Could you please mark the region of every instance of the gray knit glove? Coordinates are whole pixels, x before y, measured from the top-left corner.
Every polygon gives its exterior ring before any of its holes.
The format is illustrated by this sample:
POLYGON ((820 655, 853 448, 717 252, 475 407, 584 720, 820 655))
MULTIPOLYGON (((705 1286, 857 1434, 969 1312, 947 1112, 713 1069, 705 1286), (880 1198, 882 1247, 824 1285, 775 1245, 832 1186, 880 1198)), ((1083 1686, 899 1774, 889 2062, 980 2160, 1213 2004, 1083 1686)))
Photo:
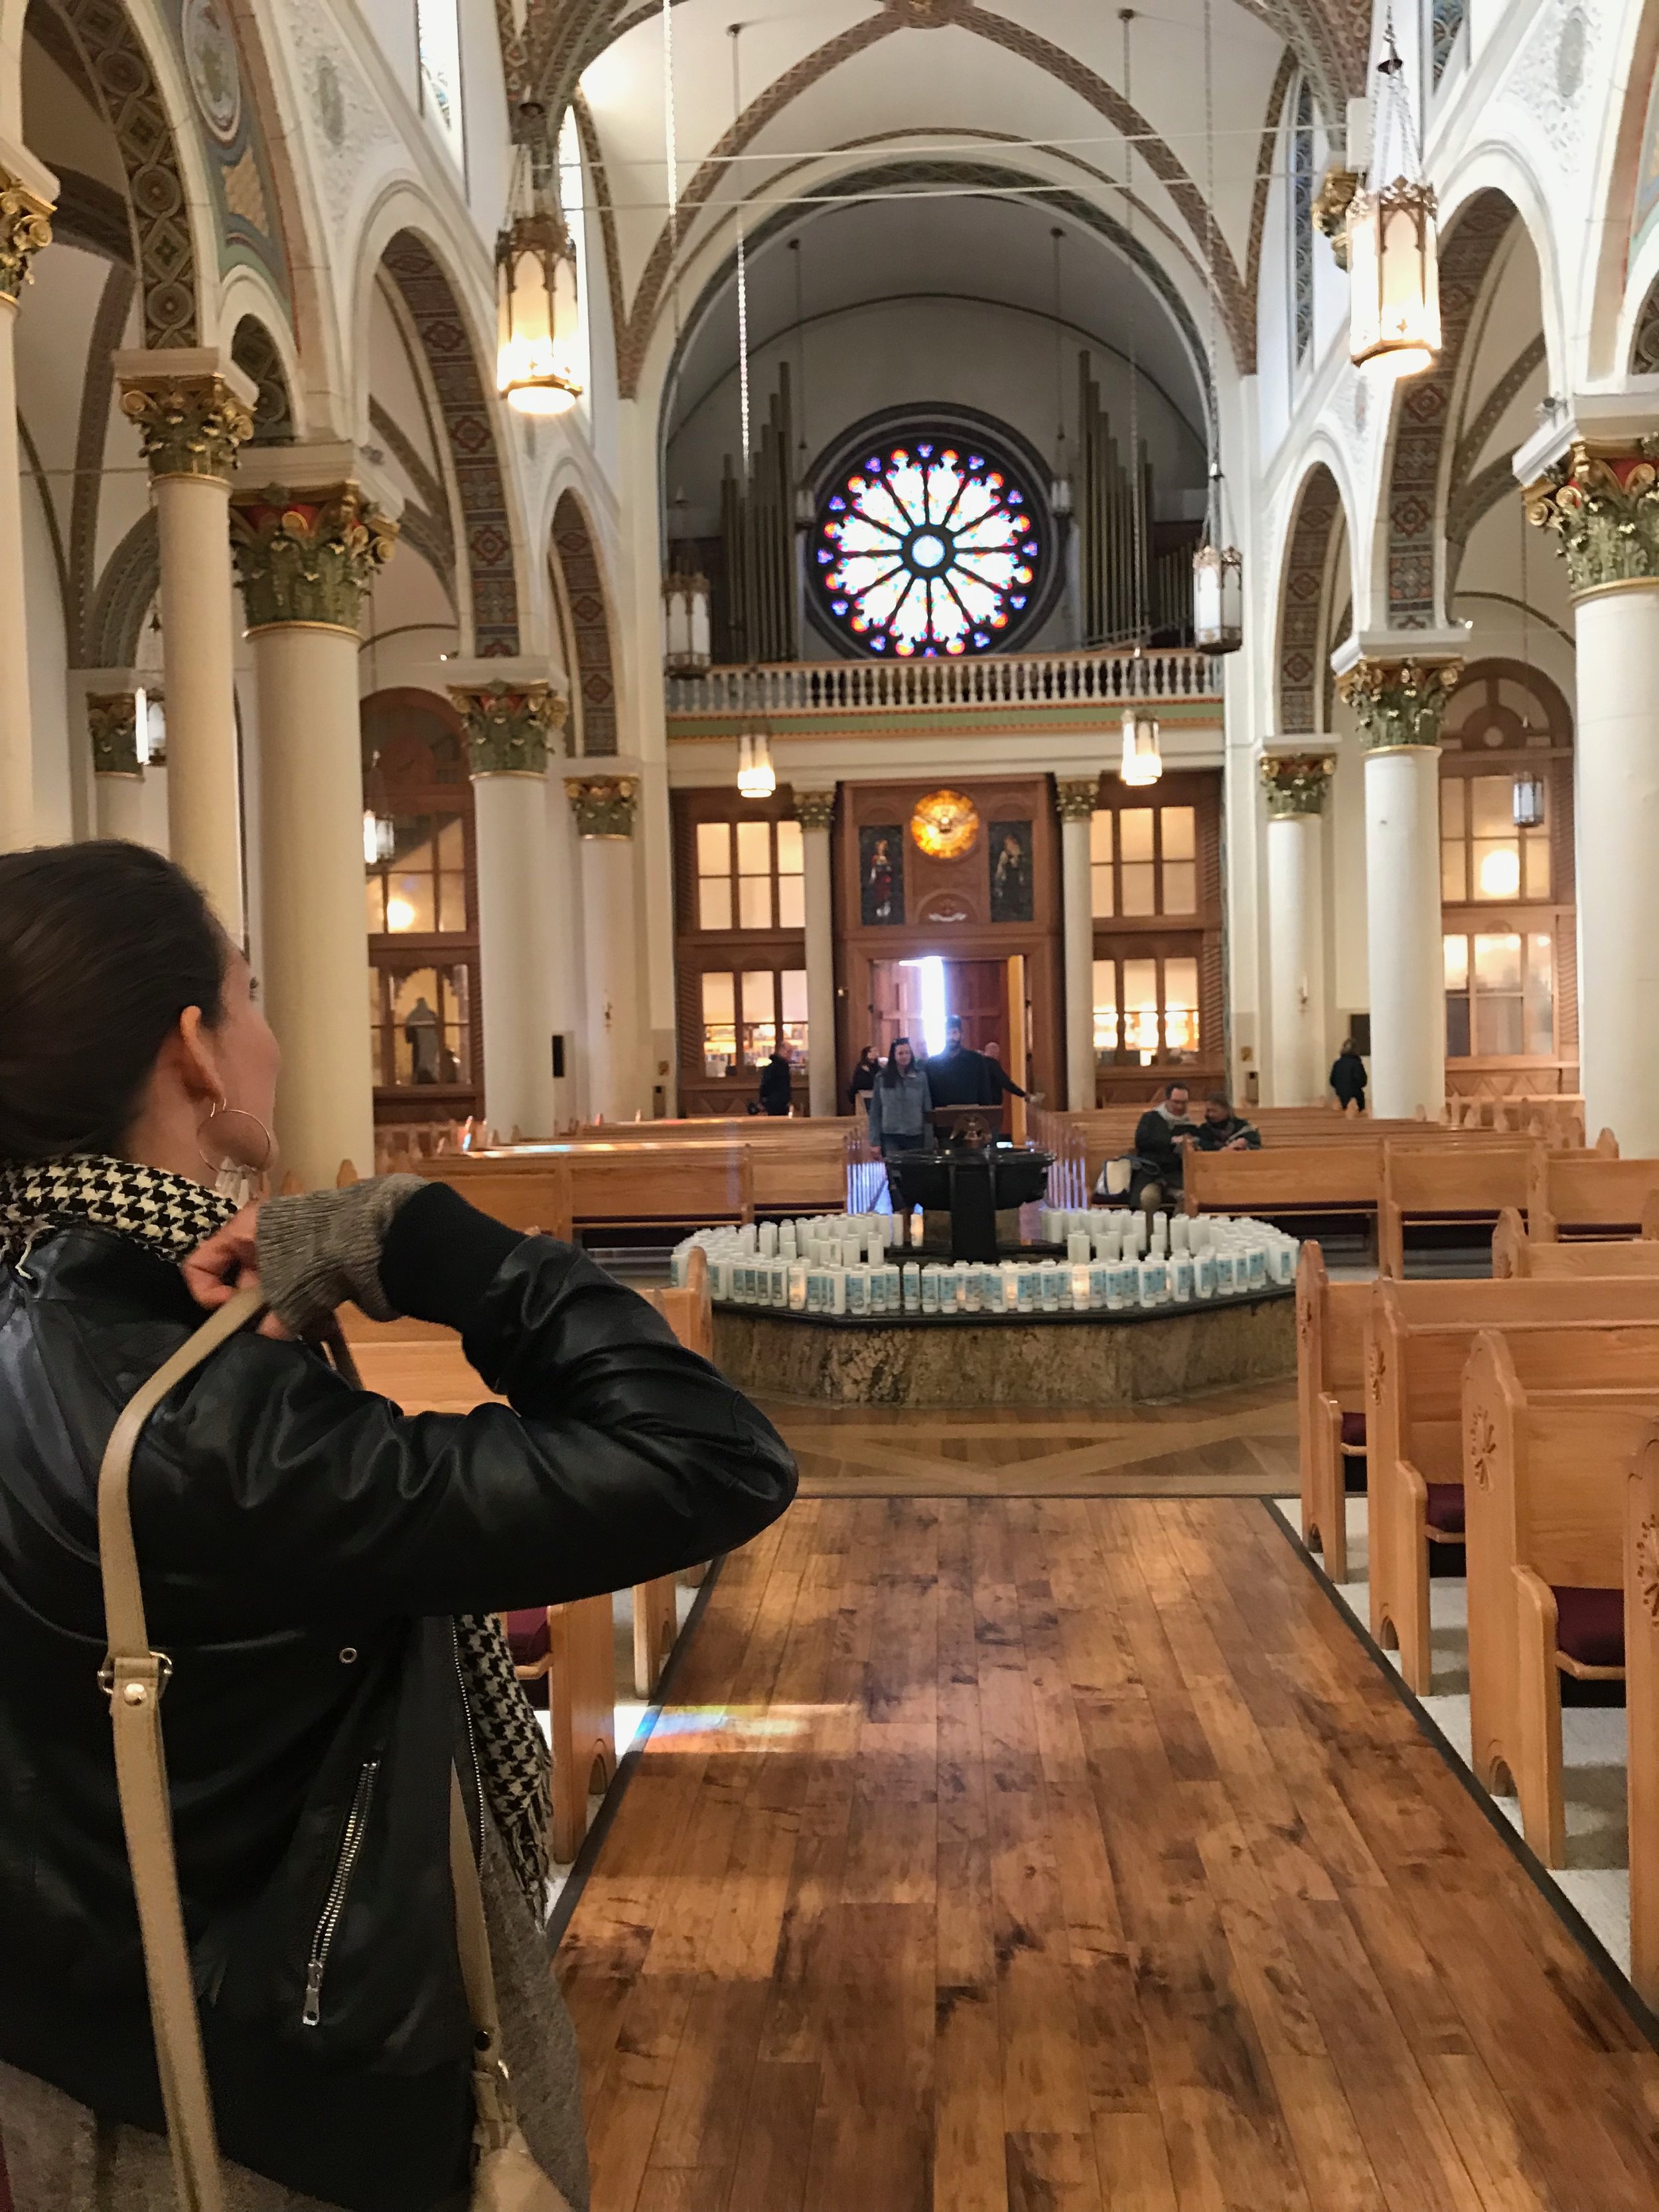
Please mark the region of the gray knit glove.
POLYGON ((310 1336, 331 1319, 339 1304, 349 1300, 371 1319, 384 1321, 395 1317, 382 1289, 379 1270, 383 1242, 398 1210, 427 1185, 422 1177, 393 1174, 361 1182, 345 1188, 276 1198, 261 1206, 258 1225, 257 1255, 261 1287, 276 1315, 295 1336, 310 1336))

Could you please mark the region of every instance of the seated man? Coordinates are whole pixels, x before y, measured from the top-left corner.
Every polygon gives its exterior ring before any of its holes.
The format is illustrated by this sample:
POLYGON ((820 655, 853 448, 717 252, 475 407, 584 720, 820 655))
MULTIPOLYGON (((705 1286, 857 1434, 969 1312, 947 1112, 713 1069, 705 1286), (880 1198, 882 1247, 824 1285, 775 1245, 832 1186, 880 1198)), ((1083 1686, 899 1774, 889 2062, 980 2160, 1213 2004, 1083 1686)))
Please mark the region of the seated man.
POLYGON ((1177 1082, 1168 1086, 1164 1100, 1141 1115, 1135 1131, 1127 1198, 1130 1205, 1141 1206, 1150 1215, 1181 1194, 1185 1151, 1198 1137, 1198 1127, 1188 1119, 1189 1093, 1187 1085, 1177 1082))
POLYGON ((1230 1101, 1222 1094, 1212 1094, 1206 1101, 1203 1117, 1198 1127, 1195 1140, 1198 1150, 1207 1152, 1261 1148, 1260 1133, 1236 1114, 1230 1101))

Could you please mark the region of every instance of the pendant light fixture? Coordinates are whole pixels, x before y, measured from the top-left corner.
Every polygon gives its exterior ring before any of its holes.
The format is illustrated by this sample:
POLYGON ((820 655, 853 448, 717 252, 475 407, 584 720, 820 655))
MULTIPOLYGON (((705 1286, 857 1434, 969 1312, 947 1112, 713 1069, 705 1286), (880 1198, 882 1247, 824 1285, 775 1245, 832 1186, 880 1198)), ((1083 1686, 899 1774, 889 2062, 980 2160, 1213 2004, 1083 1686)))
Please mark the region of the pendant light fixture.
POLYGON ((737 782, 739 794, 745 799, 760 799, 771 797, 777 787, 769 737, 763 728, 739 734, 739 762, 737 782))
POLYGON ((665 673, 672 676, 695 676, 706 672, 710 664, 710 592, 708 580, 699 572, 670 570, 662 585, 663 663, 665 673))
MULTIPOLYGON (((1144 647, 1146 634, 1146 473, 1141 457, 1139 418, 1138 318, 1133 308, 1129 319, 1129 341, 1131 507, 1136 641, 1122 716, 1121 781, 1134 787, 1157 783, 1163 773, 1159 724, 1147 696, 1144 647)), ((1124 135, 1124 194, 1133 282, 1136 223, 1130 138, 1124 135)), ((1120 9, 1122 26, 1124 94, 1126 103, 1133 108, 1131 33, 1133 9, 1120 9)))
POLYGON ((1242 556, 1237 547, 1225 544, 1224 485, 1219 455, 1218 397, 1217 381, 1217 283, 1212 0, 1204 0, 1204 45, 1209 319, 1208 368, 1208 420, 1210 451, 1205 528, 1193 562, 1193 629, 1195 645, 1216 655, 1237 651, 1243 644, 1243 599, 1242 556))
POLYGON ((1053 251, 1053 317, 1054 334, 1055 401, 1056 428, 1054 471, 1049 494, 1050 508, 1056 520, 1070 516, 1073 504, 1073 489, 1068 463, 1065 422, 1064 385, 1064 334, 1060 253, 1063 232, 1057 225, 1050 230, 1053 251))
POLYGON ((508 201, 508 221, 498 235, 495 259, 498 317, 497 390, 514 410, 530 416, 555 416, 568 410, 582 395, 573 364, 580 332, 575 250, 558 206, 556 164, 547 135, 545 111, 537 103, 527 103, 518 111, 518 133, 508 201))
POLYGON ((363 854, 365 866, 371 869, 385 866, 394 857, 396 844, 396 823, 390 815, 384 776, 378 751, 373 757, 364 781, 363 854))
POLYGON ((1441 348, 1436 194, 1423 175, 1411 100, 1395 42, 1391 9, 1385 21, 1383 58, 1379 62, 1368 189, 1355 195, 1347 212, 1346 233, 1351 295, 1350 353, 1355 366, 1374 359, 1389 359, 1401 377, 1420 373, 1432 365, 1441 348), (1401 167, 1391 176, 1391 123, 1397 132, 1401 167))

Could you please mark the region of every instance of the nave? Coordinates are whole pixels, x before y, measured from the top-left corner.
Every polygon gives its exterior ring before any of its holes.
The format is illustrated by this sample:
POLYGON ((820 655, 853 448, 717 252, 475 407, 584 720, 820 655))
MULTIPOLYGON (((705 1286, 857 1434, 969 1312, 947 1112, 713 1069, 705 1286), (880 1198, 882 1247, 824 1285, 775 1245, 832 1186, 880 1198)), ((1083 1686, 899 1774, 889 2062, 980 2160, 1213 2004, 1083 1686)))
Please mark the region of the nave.
POLYGON ((556 1960, 582 2045, 597 2212, 832 2212, 935 2206, 956 2212, 1264 2212, 1264 2207, 1577 2212, 1651 2206, 1659 2192, 1659 2057, 1322 1587, 1262 1498, 1209 1495, 1253 1458, 1261 1492, 1285 1488, 1292 1445, 1218 1441, 1208 1402, 1184 1417, 1201 1436, 1182 1484, 1179 1426, 1154 1414, 1159 1455, 1121 1475, 1097 1468, 1055 1495, 1016 1421, 937 1424, 930 1495, 903 1467, 903 1424, 892 1425, 893 1475, 825 1464, 817 1417, 794 1413, 805 1495, 780 1524, 723 1565, 582 1879, 556 1960), (1091 1482, 1122 1481, 1143 1495, 1079 1496, 1091 1482))

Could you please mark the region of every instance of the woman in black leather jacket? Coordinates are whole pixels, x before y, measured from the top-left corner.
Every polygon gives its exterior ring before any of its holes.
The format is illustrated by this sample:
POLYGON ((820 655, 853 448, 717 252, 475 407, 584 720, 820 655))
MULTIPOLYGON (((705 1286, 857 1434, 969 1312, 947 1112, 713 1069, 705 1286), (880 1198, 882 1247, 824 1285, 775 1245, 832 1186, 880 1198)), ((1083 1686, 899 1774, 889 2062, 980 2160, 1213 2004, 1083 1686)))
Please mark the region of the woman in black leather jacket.
POLYGON ((687 1565, 752 1538, 790 1502, 795 1471, 775 1431, 647 1305, 566 1243, 507 1231, 443 1186, 397 1176, 237 1211, 212 1182, 264 1165, 278 1058, 247 970, 185 876, 142 848, 94 844, 0 855, 0 2128, 18 2212, 145 2212, 173 2204, 143 1966, 98 1669, 105 1650, 94 1506, 100 1460, 120 1407, 237 1282, 257 1276, 275 1317, 229 1341, 166 1401, 144 1432, 132 1470, 132 1509, 151 1632, 173 1668, 162 1708, 182 1891, 219 2130, 237 2212, 452 2212, 470 2191, 469 2023, 458 1972, 447 1859, 449 1775, 459 1770, 479 1849, 517 2103, 536 2156, 575 2208, 587 2198, 571 2040, 541 1936, 544 1770, 539 1741, 487 1615, 607 1591, 687 1565), (372 1315, 408 1314, 457 1328, 480 1376, 510 1404, 417 1418, 349 1386, 301 1338, 348 1297, 372 1315))

